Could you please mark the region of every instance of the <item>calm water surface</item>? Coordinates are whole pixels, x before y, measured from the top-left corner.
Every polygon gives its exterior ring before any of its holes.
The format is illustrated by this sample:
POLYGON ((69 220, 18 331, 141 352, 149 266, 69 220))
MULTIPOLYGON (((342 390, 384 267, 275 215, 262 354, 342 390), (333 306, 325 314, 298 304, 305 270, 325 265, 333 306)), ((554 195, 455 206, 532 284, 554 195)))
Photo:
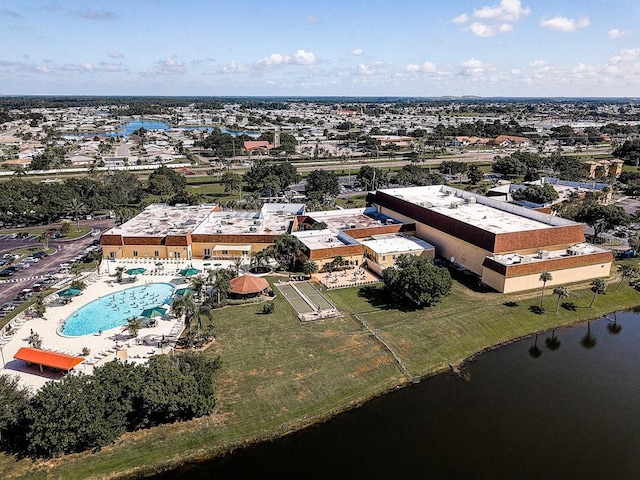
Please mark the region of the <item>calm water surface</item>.
POLYGON ((619 313, 616 320, 622 328, 617 334, 608 319, 590 322, 591 337, 586 339, 588 324, 556 331, 561 346, 554 350, 545 345, 551 333, 538 335, 539 357, 529 352, 535 338, 523 340, 482 355, 466 365, 470 381, 448 374, 435 377, 385 396, 323 424, 274 442, 250 448, 212 462, 162 476, 168 478, 340 479, 344 478, 496 479, 640 479, 640 316, 632 313, 619 313))

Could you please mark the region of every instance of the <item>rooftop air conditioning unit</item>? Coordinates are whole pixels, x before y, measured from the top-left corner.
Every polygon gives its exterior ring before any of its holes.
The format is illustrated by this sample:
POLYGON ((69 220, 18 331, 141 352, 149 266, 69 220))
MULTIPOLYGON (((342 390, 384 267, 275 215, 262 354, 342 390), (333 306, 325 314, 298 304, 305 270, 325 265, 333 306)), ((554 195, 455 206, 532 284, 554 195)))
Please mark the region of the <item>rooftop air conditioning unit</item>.
POLYGON ((286 229, 287 228, 283 225, 281 225, 279 229, 281 230, 279 231, 285 231, 286 229))
POLYGON ((476 202, 476 198, 474 197, 469 197, 466 199, 466 203, 469 204, 475 204, 476 202))
POLYGON ((249 231, 252 232, 257 232, 257 228, 252 226, 252 227, 249 228, 249 231))
POLYGON ((457 209, 459 205, 457 202, 451 202, 450 207, 452 209, 457 209))
POLYGON ((256 225, 261 225, 261 221, 259 220, 254 220, 253 224, 256 225))
POLYGON ((218 234, 222 234, 223 232, 223 230, 221 229, 217 229, 216 232, 218 234))

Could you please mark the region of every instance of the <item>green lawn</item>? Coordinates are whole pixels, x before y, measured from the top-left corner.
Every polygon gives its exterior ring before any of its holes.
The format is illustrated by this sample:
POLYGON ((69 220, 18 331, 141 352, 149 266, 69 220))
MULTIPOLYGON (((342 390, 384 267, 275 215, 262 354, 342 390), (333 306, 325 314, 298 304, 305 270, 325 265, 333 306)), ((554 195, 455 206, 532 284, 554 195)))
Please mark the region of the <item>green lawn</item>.
POLYGON ((216 312, 214 324, 218 340, 205 353, 221 356, 223 365, 217 378, 219 403, 214 415, 188 422, 164 426, 126 435, 115 444, 94 453, 70 456, 48 462, 36 462, 0 457, 0 472, 7 471, 5 477, 48 478, 101 478, 148 473, 189 460, 203 459, 251 442, 272 438, 313 423, 409 381, 380 342, 371 336, 354 314, 377 332, 404 362, 413 377, 428 375, 492 346, 556 326, 571 324, 640 303, 640 294, 624 283, 616 293, 617 283, 613 277, 606 294, 598 296, 593 308, 588 308, 592 295, 587 285, 569 286, 570 296, 562 301, 568 304, 555 315, 556 299, 548 287, 545 298, 545 313, 537 313, 540 291, 509 295, 475 291, 455 280, 452 295, 433 308, 401 311, 388 305, 378 286, 334 290, 324 293, 346 315, 342 318, 301 324, 289 304, 279 296, 275 300, 275 312, 270 315, 257 314, 262 306, 229 307, 216 312))

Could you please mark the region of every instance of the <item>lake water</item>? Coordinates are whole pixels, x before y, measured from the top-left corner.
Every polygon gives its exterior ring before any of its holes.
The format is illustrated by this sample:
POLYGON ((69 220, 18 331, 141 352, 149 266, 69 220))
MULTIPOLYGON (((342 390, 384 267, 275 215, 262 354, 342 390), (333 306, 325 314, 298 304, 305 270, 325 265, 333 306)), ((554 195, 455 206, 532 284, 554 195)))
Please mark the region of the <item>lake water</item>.
POLYGON ((590 337, 586 339, 588 324, 555 331, 561 345, 555 350, 546 347, 550 333, 538 335, 539 356, 529 353, 535 339, 525 339, 479 356, 465 366, 469 381, 450 374, 436 376, 372 401, 357 409, 341 415, 330 421, 274 442, 258 445, 217 460, 163 475, 157 478, 276 479, 423 479, 640 479, 640 315, 620 312, 617 316, 618 334, 612 322, 606 319, 590 322, 590 337))
MULTIPOLYGON (((114 133, 108 134, 106 136, 128 136, 138 129, 143 127, 148 130, 162 130, 160 131, 170 130, 172 127, 166 123, 157 121, 140 120, 138 121, 132 121, 122 126, 121 129, 114 133)), ((260 136, 260 132, 240 131, 230 130, 225 128, 221 128, 221 133, 227 133, 235 137, 237 136, 244 135, 251 136, 252 138, 256 138, 260 136)), ((181 129, 183 128, 187 130, 212 130, 214 127, 177 127, 181 129)))

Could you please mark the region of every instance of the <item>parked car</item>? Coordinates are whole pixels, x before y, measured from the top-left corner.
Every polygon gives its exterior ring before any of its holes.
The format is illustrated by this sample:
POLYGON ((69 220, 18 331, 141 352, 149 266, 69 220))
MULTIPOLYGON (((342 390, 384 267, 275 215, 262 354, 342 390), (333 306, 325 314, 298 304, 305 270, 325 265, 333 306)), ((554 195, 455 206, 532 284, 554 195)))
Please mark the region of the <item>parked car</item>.
POLYGON ((25 262, 34 263, 38 263, 40 259, 39 258, 35 258, 31 256, 32 257, 28 257, 23 260, 25 262))
POLYGON ((17 307, 11 302, 5 302, 0 308, 0 310, 6 312, 14 310, 17 307))
POLYGON ((38 251, 31 255, 34 259, 35 258, 41 259, 47 257, 48 255, 46 252, 42 251, 38 251))
POLYGON ((7 269, 3 269, 5 270, 0 271, 0 276, 6 277, 13 276, 15 272, 14 270, 7 269))

